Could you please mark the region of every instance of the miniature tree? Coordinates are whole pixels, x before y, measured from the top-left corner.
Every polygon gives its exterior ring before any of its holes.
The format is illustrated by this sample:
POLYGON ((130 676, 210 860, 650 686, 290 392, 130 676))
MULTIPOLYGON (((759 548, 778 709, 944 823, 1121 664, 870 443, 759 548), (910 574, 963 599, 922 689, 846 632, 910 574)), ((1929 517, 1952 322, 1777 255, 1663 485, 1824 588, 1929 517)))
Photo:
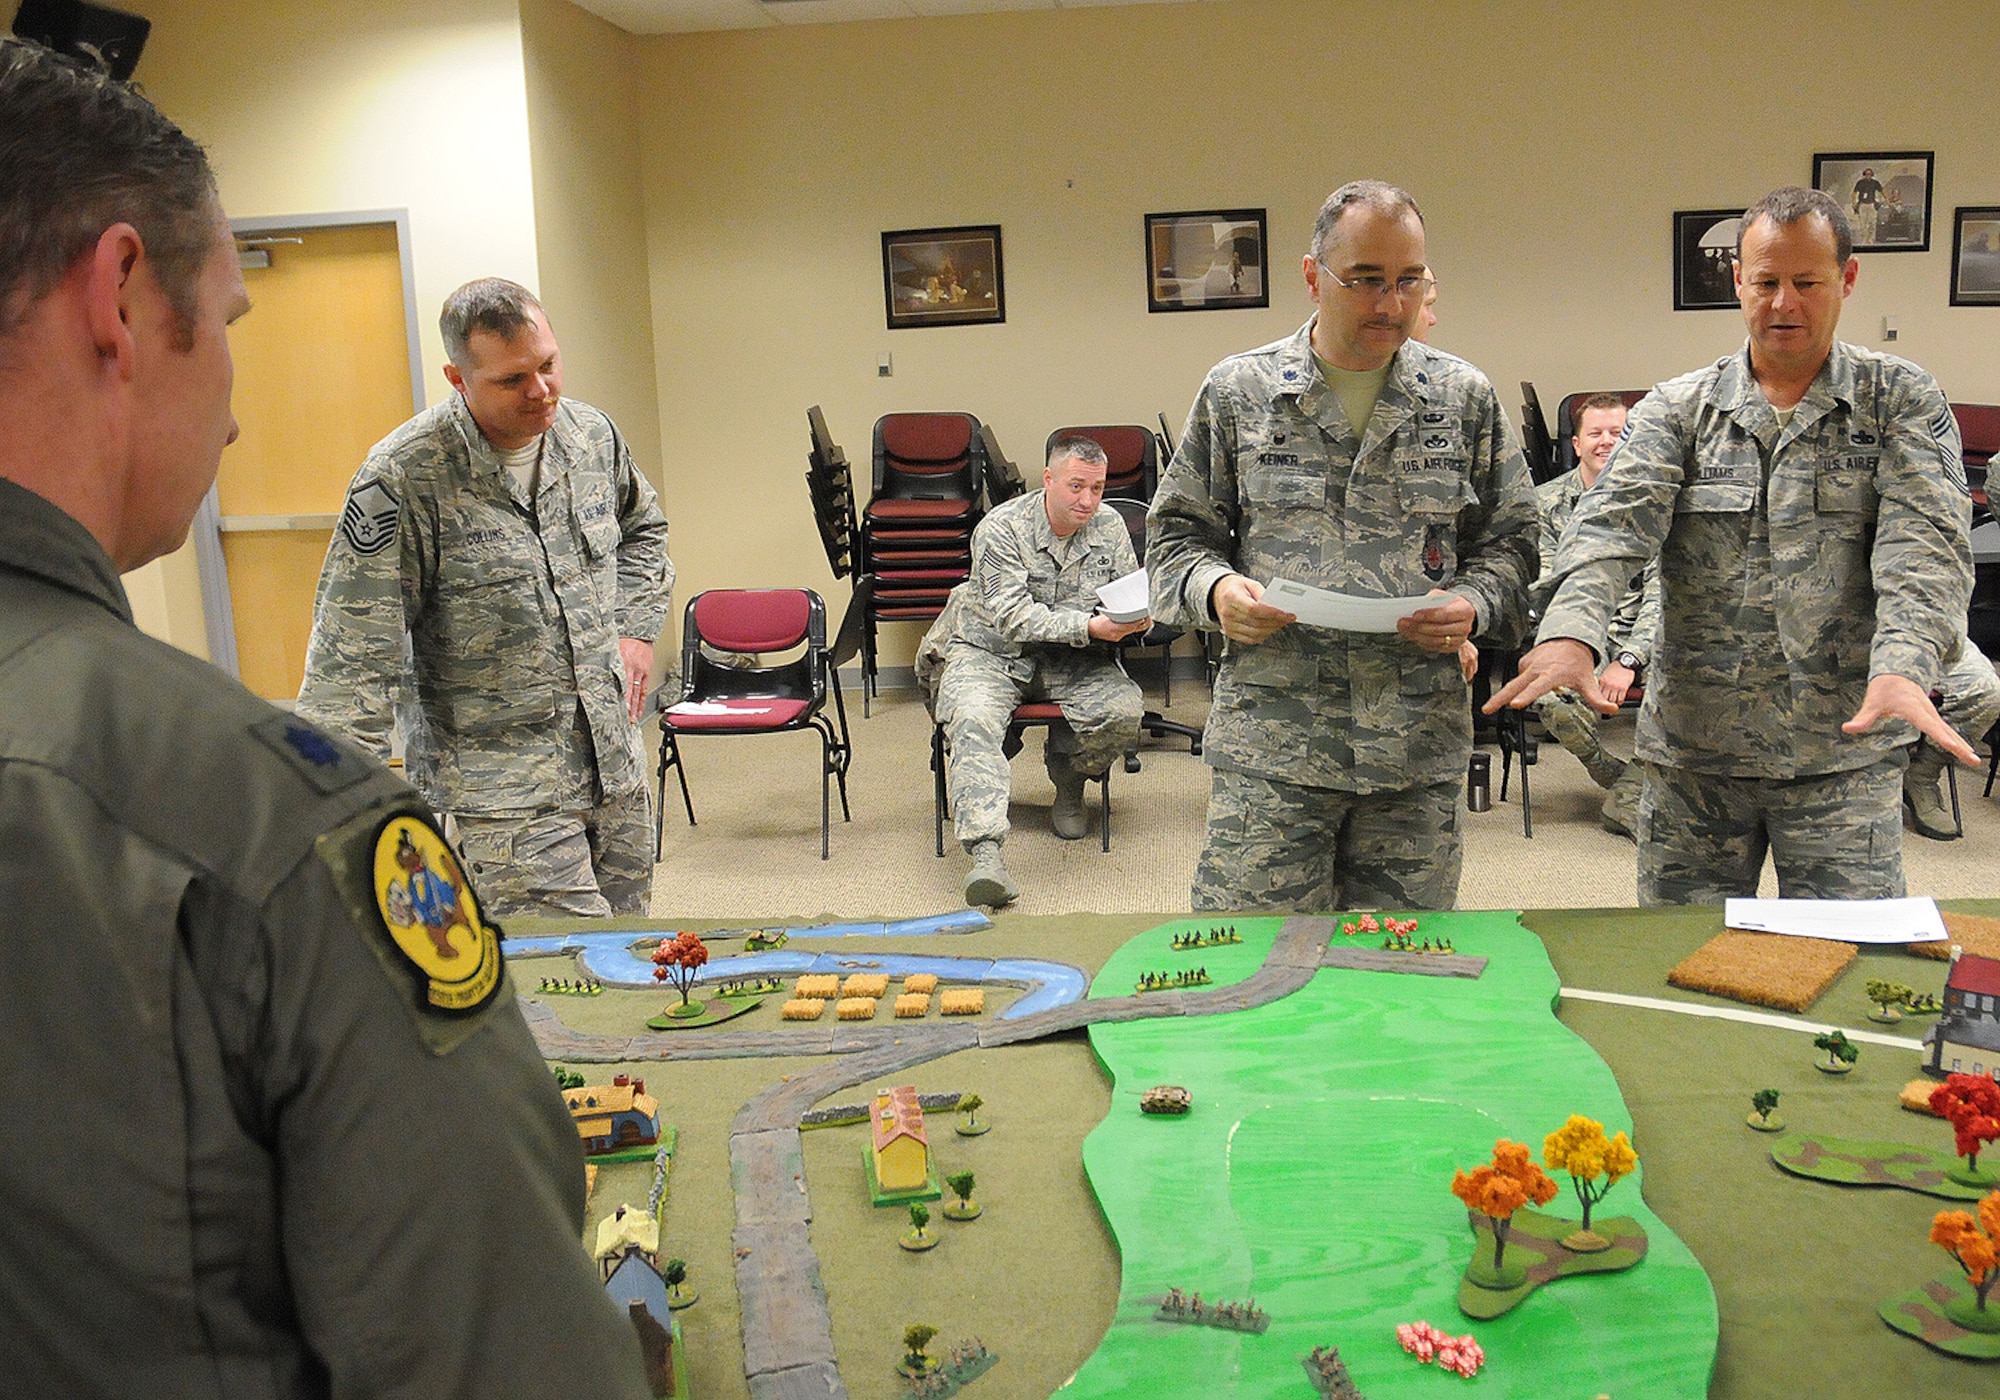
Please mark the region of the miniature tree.
POLYGON ((1772 1115, 1780 1100, 1780 1092, 1772 1088, 1765 1088, 1757 1091, 1752 1095, 1753 1117, 1749 1120, 1751 1126, 1763 1130, 1774 1130, 1781 1126, 1781 1122, 1773 1122, 1772 1115))
POLYGON ((969 1170, 948 1175, 945 1182, 957 1198, 957 1205, 944 1207, 944 1214, 949 1218, 962 1221, 976 1218, 981 1212, 981 1208, 971 1200, 976 1181, 975 1174, 969 1170))
POLYGON ((1884 979, 1869 979, 1864 986, 1868 1000, 1876 1005, 1877 1011, 1871 1014, 1870 1019, 1882 1022, 1900 1021, 1902 1013, 1899 1008, 1914 995, 1913 989, 1903 984, 1884 979))
POLYGON ((684 1259, 670 1258, 661 1270, 662 1281, 667 1285, 669 1307, 676 1310, 690 1305, 697 1300, 698 1296, 684 1289, 688 1273, 688 1267, 684 1259))
POLYGON ((1988 1076, 1953 1073, 1931 1091, 1928 1107, 1953 1126, 1955 1134, 1955 1152, 1966 1159, 1964 1170, 1951 1173, 1953 1179, 1982 1186, 1998 1179, 1990 1168, 1981 1170, 1977 1159, 1983 1144, 2000 1139, 2000 1085, 1988 1076))
POLYGON ((1542 1161, 1546 1167, 1568 1173, 1582 1206, 1581 1229, 1563 1240, 1565 1246, 1575 1252, 1594 1252, 1609 1248, 1610 1242, 1591 1230, 1591 1211, 1617 1181, 1632 1171, 1639 1161, 1622 1129, 1607 1141, 1601 1123, 1573 1113, 1562 1128, 1545 1137, 1542 1161))
POLYGON ((905 1328, 903 1343, 906 1353, 902 1363, 908 1371, 920 1374, 931 1370, 937 1363, 926 1355, 925 1348, 938 1334, 938 1328, 924 1323, 914 1323, 905 1328))
POLYGON ((709 960, 708 952, 700 937, 689 931, 683 931, 670 941, 663 941, 651 958, 657 966, 654 974, 656 981, 671 982, 681 993, 681 1002, 678 1008, 670 1010, 669 1014, 687 1016, 699 1014, 702 1009, 701 1003, 690 1005, 689 995, 700 968, 709 960))
POLYGON ((1822 1071, 1830 1073, 1846 1073, 1859 1058, 1859 1047, 1850 1041, 1843 1030, 1835 1029, 1815 1037, 1813 1043, 1814 1047, 1826 1052, 1827 1060, 1815 1063, 1822 1071))
MULTIPOLYGON (((1456 1172, 1450 1190, 1470 1208, 1490 1218, 1496 1248, 1491 1269, 1493 1284, 1503 1287, 1513 1286, 1503 1280, 1503 1258, 1511 1215, 1530 1200, 1541 1206, 1557 1195, 1558 1185, 1530 1160, 1528 1146, 1503 1139, 1496 1142, 1492 1161, 1475 1169, 1470 1175, 1461 1170, 1456 1172)), ((1476 1271, 1467 1271, 1474 1284, 1483 1282, 1476 1271)))
POLYGON ((987 1129, 987 1125, 980 1124, 977 1118, 977 1110, 985 1105, 983 1099, 977 1092, 961 1094, 956 1107, 962 1118, 956 1129, 960 1134, 969 1136, 983 1134, 987 1129))
POLYGON ((552 1065, 551 1070, 559 1090, 565 1090, 582 1087, 586 1082, 585 1075, 560 1065, 552 1065))
POLYGON ((2000 1189, 1979 1201, 1977 1220, 1966 1211, 1943 1211, 1935 1214, 1929 1239, 1947 1250, 1961 1266, 1975 1295, 1972 1309, 1946 1307, 1953 1320, 1982 1331, 2000 1331, 2000 1309, 1989 1314, 1987 1304, 1996 1279, 2000 1279, 2000 1249, 2000 1189))

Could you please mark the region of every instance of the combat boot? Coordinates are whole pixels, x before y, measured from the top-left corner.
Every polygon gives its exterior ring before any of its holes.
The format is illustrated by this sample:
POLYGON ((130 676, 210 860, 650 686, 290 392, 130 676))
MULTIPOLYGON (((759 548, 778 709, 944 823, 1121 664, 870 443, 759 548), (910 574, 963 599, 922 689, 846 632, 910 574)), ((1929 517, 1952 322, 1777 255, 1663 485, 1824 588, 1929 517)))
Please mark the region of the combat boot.
POLYGON ((1581 761, 1592 779, 1599 787, 1612 788, 1625 773, 1626 763, 1603 750, 1598 733, 1598 716, 1573 692, 1562 691, 1551 694, 1536 710, 1543 725, 1563 748, 1581 761))
POLYGON ((963 896, 968 905, 979 905, 997 908, 1018 898, 1019 891, 1004 865, 1001 854, 1001 842, 991 838, 974 842, 969 851, 974 863, 964 883, 963 896))
POLYGON ((1920 742, 1915 749, 1903 779, 1903 804, 1913 829, 1920 835, 1932 840, 1945 841, 1958 839, 1962 833, 1954 828, 1939 786, 1948 759, 1942 752, 1929 744, 1920 742))
POLYGON ((1085 776, 1065 764, 1050 773, 1055 787, 1055 796, 1051 812, 1051 824, 1054 832, 1060 839, 1073 840, 1083 838, 1087 828, 1087 817, 1084 802, 1085 776))

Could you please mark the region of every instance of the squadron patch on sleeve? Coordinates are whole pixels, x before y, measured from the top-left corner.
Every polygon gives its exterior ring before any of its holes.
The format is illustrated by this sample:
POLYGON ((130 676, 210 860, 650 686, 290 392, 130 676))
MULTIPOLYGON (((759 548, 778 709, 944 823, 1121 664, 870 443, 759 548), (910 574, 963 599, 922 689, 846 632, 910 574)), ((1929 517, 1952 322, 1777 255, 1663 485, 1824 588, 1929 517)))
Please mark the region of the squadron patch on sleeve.
POLYGON ((372 880, 377 908, 395 948, 425 977, 424 997, 430 1007, 444 1013, 467 1013, 488 1004, 503 982, 498 929, 483 920, 474 891, 450 845, 427 819, 400 813, 384 822, 374 840, 372 880))
POLYGON ((371 556, 381 552, 395 542, 397 536, 399 509, 397 501, 378 480, 349 494, 340 518, 339 530, 342 537, 357 554, 371 556))

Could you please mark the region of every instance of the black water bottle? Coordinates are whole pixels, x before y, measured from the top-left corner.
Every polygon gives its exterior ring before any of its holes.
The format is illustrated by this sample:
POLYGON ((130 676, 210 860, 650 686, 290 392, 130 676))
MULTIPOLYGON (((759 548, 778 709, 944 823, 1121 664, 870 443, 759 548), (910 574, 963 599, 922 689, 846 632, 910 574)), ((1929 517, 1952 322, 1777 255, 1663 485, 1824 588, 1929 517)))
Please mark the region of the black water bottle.
POLYGON ((1469 759, 1466 796, 1468 810, 1475 813, 1489 811, 1492 805, 1491 788, 1491 755, 1481 752, 1473 752, 1469 759))

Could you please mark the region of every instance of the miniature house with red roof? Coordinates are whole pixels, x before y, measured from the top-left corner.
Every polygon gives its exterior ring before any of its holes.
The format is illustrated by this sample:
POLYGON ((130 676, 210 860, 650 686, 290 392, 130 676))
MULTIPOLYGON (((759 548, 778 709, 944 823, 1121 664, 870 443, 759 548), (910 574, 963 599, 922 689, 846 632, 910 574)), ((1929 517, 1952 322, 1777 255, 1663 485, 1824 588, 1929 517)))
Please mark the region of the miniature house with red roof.
POLYGON ((1955 952, 1943 993, 1943 1010, 1937 1023, 1924 1035, 1928 1051, 1924 1068, 1938 1076, 1954 1073, 1984 1074, 2000 1080, 2000 959, 1955 952))
POLYGON ((872 1113, 873 1155, 876 1180, 882 1193, 917 1192, 925 1187, 930 1173, 929 1151, 923 1113, 915 1086, 904 1085, 890 1089, 877 1095, 872 1113))
POLYGON ((565 1090, 562 1096, 574 1120, 588 1156, 656 1143, 660 1133, 658 1101, 646 1093, 644 1081, 620 1074, 608 1085, 594 1085, 565 1090))

